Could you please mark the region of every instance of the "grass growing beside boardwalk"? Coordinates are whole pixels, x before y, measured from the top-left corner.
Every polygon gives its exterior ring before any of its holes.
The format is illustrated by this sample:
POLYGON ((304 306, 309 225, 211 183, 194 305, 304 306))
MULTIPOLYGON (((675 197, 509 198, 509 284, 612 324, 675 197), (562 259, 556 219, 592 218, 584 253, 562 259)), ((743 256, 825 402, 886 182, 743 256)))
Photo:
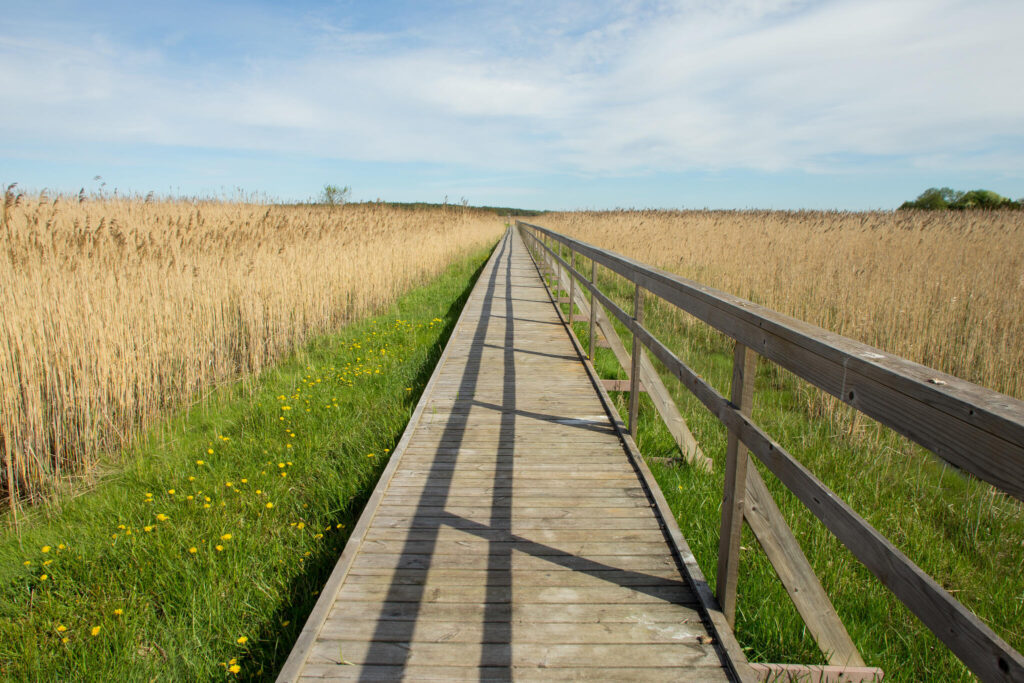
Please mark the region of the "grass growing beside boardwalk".
POLYGON ((104 478, 92 491, 22 516, 16 529, 8 523, 0 538, 0 677, 11 679, 204 680, 228 677, 273 678, 295 639, 413 409, 488 252, 481 252, 451 267, 436 281, 401 298, 388 314, 345 327, 336 335, 320 338, 249 386, 239 385, 155 429, 124 461, 132 464, 104 478))
MULTIPOLYGON (((807 398, 816 389, 762 360, 756 379, 753 419, 879 531, 1016 649, 1024 648, 1024 506, 980 482, 959 475, 916 446, 865 419, 832 419, 826 414, 812 415, 809 407, 822 402, 807 398)), ((764 479, 867 664, 883 668, 892 681, 973 681, 973 676, 807 509, 758 463, 764 479)), ((641 397, 637 442, 713 590, 715 582, 727 431, 673 376, 661 373, 703 451, 715 461, 712 474, 661 460, 679 455, 678 449, 647 396, 641 397)), ((736 635, 752 662, 826 663, 753 535, 745 528, 742 543, 736 635)), ((732 367, 732 342, 699 322, 647 298, 644 324, 721 393, 728 396, 732 367)), ((601 377, 622 378, 626 376, 609 349, 596 349, 595 365, 601 377)), ((633 289, 608 276, 600 282, 602 289, 630 311, 633 289)), ((628 393, 612 393, 625 420, 628 393)), ((586 347, 587 325, 578 323, 574 329, 586 347)), ((618 326, 628 349, 630 336, 618 326)))

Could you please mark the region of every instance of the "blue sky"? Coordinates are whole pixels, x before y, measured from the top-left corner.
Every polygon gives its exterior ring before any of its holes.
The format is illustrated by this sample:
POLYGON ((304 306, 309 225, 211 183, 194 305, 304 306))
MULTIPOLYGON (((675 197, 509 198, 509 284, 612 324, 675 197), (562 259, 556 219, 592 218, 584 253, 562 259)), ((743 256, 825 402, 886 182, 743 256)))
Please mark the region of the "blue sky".
POLYGON ((890 209, 931 186, 990 189, 1015 198, 1024 197, 1024 39, 1024 3, 1019 0, 765 0, 418 2, 6 2, 0 27, 0 181, 29 189, 121 191, 232 196, 239 189, 283 200, 314 197, 325 183, 351 185, 356 200, 444 201, 556 209, 633 207, 890 209))

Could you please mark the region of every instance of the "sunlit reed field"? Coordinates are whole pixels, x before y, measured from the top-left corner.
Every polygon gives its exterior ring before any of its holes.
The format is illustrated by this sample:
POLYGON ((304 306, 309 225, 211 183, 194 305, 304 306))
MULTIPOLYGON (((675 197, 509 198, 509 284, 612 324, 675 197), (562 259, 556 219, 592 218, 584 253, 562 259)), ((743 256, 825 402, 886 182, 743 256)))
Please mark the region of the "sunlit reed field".
POLYGON ((9 504, 46 494, 61 482, 90 471, 101 453, 116 452, 163 409, 200 397, 218 383, 263 369, 311 337, 382 308, 411 287, 431 279, 456 258, 494 242, 505 224, 493 213, 459 207, 407 210, 380 205, 294 206, 215 202, 20 197, 7 193, 0 225, 0 447, 3 457, 2 496, 9 504))
POLYGON ((764 305, 775 310, 1012 396, 1024 397, 1024 211, 915 212, 641 211, 551 213, 538 220, 542 225, 764 305))

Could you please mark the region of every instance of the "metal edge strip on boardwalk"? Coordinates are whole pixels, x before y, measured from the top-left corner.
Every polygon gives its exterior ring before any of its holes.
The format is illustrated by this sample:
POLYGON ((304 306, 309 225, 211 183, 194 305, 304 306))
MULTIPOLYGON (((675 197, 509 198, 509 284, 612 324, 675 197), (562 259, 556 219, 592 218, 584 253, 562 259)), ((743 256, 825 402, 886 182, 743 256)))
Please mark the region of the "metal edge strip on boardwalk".
POLYGON ((588 376, 623 444, 627 455, 638 475, 665 533, 666 538, 687 582, 692 586, 698 598, 706 627, 716 638, 715 646, 720 648, 731 672, 739 681, 752 683, 761 680, 749 663, 707 583, 701 570, 663 494, 605 389, 603 383, 568 323, 549 286, 532 251, 527 248, 538 274, 547 290, 553 306, 587 372, 588 376))
MULTIPOLYGON (((450 342, 462 325, 471 300, 484 276, 494 266, 494 262, 500 252, 499 240, 477 279, 450 334, 448 342, 439 358, 401 437, 392 454, 386 467, 365 506, 342 553, 284 664, 276 678, 279 683, 295 681, 301 673, 314 643, 328 616, 338 591, 360 549, 364 536, 374 517, 381 501, 401 460, 408 443, 420 420, 435 384, 448 357, 451 346, 450 342)), ((508 240, 513 235, 511 226, 501 240, 508 240)))

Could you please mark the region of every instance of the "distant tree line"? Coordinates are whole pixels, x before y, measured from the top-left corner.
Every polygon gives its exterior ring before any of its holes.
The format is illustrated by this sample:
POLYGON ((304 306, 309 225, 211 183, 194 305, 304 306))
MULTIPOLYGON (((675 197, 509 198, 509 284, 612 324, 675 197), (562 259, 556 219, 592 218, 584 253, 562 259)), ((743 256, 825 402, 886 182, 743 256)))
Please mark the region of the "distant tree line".
POLYGON ((946 210, 989 209, 1019 209, 1024 208, 1024 199, 1015 201, 989 190, 980 189, 964 192, 945 187, 941 188, 929 188, 919 195, 916 200, 904 202, 899 209, 946 210))

